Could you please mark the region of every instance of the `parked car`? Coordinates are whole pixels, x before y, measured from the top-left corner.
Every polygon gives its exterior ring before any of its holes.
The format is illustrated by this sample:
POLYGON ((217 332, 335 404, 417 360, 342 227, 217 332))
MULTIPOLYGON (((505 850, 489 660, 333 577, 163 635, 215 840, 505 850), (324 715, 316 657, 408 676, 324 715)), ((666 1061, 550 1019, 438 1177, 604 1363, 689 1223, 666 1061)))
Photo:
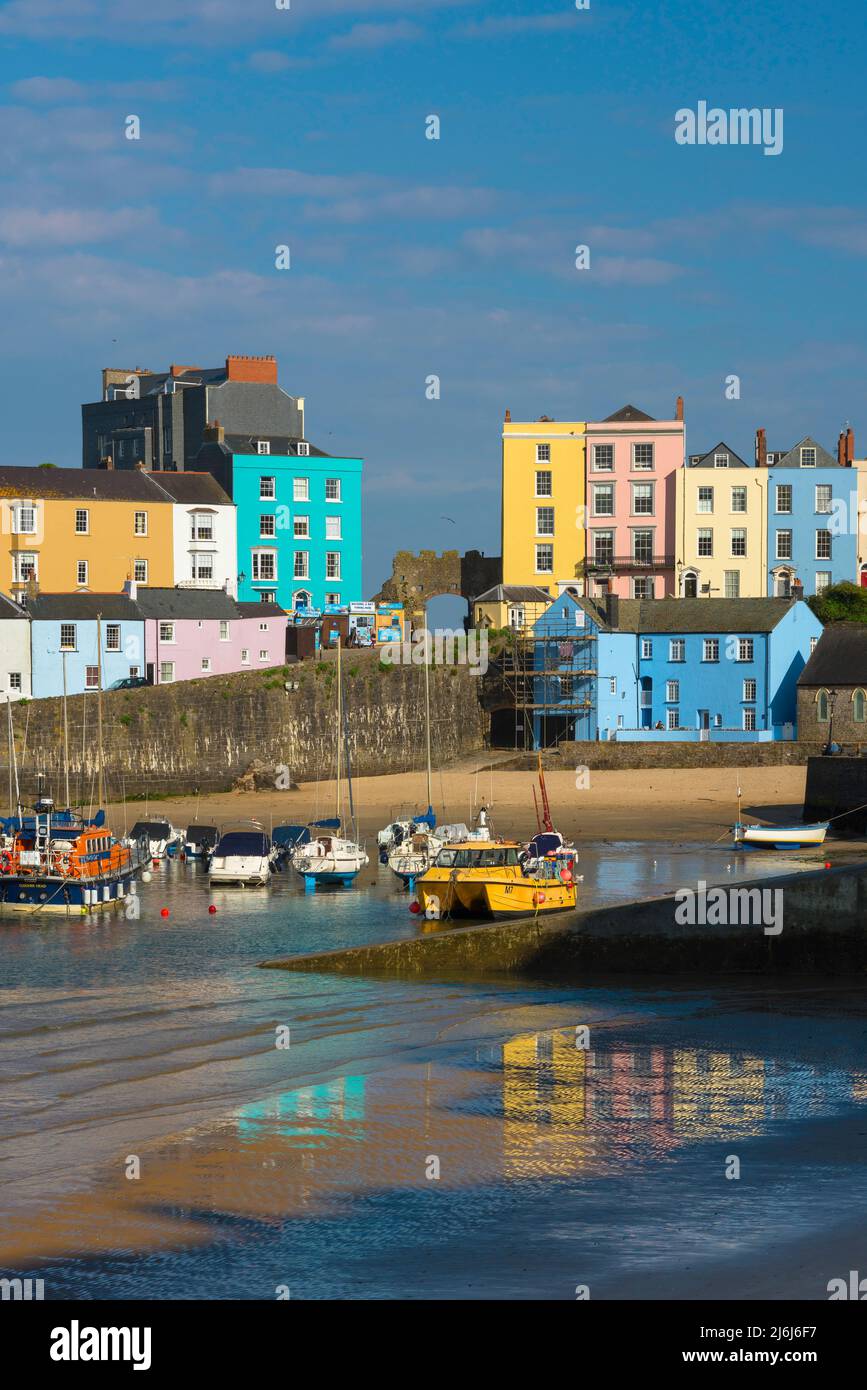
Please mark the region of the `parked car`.
POLYGON ((133 677, 121 678, 112 683, 107 689, 111 691, 133 689, 150 686, 152 683, 147 677, 141 676, 135 676, 133 677))

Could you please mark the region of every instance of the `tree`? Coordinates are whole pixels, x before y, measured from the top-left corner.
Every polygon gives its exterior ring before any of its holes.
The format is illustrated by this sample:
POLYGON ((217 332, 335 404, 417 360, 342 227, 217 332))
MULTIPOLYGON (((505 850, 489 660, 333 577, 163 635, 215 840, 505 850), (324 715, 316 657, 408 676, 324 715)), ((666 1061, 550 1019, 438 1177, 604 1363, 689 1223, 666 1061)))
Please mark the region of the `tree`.
POLYGON ((844 581, 828 587, 820 594, 811 596, 807 601, 812 611, 823 624, 840 621, 847 621, 867 623, 867 590, 853 583, 844 581))
POLYGON ((39 464, 38 467, 43 469, 54 468, 58 467, 53 462, 47 461, 39 464))

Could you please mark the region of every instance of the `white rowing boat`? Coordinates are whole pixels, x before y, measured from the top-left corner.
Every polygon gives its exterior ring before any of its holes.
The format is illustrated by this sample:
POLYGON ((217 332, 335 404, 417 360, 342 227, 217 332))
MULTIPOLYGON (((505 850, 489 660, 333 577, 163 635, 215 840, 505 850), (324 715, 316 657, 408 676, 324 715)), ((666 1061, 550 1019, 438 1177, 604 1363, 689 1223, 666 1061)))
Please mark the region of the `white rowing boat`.
POLYGON ((735 847, 750 848, 771 848, 781 850, 794 849, 823 844, 829 827, 829 822, 794 825, 745 825, 739 821, 732 828, 735 847))

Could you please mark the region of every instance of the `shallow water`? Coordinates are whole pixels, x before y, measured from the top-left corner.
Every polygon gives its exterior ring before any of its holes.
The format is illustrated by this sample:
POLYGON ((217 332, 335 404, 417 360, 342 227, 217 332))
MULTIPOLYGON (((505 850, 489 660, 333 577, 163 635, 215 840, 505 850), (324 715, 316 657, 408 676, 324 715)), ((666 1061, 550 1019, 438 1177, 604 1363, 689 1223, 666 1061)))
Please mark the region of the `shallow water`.
MULTIPOLYGON (((266 891, 210 890, 202 870, 174 863, 140 888, 136 915, 74 920, 5 918, 0 925, 0 1174, 4 1195, 0 1257, 6 1268, 39 1268, 49 1297, 272 1297, 285 1284, 295 1297, 574 1297, 573 1284, 589 1281, 600 1296, 622 1296, 644 1278, 682 1280, 683 1268, 774 1249, 840 1215, 834 1178, 844 1178, 849 1204, 866 1195, 858 1140, 867 1088, 864 1017, 846 992, 795 985, 777 993, 756 985, 719 989, 618 979, 613 986, 407 983, 259 971, 256 962, 279 955, 413 935, 418 928, 396 879, 373 864, 355 889, 305 896, 294 874, 280 875, 266 891), (817 1142, 825 1126, 858 1124, 840 1159, 817 1142), (735 1153, 747 1170, 737 1182, 724 1178, 724 1160, 735 1153), (140 1159, 141 1176, 126 1177, 131 1155, 140 1159), (277 1047, 278 1029, 289 1030, 289 1047, 277 1047)), ((584 902, 609 901, 767 871, 758 856, 743 860, 729 851, 631 846, 597 846, 582 852, 584 902)))

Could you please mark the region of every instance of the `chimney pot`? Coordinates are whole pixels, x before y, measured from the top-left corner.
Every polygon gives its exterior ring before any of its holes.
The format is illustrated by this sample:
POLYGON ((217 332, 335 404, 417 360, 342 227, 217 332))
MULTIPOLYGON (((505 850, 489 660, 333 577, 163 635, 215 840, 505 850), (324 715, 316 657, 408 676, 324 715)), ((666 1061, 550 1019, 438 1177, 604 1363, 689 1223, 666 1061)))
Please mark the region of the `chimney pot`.
POLYGON ((684 417, 684 400, 682 396, 678 396, 676 399, 675 418, 680 421, 683 421, 684 417))
POLYGON ((757 467, 767 467, 767 456, 766 433, 765 428, 757 428, 756 433, 755 462, 757 467))
POLYGON ((505 411, 505 422, 511 422, 511 414, 510 409, 507 408, 505 411))

